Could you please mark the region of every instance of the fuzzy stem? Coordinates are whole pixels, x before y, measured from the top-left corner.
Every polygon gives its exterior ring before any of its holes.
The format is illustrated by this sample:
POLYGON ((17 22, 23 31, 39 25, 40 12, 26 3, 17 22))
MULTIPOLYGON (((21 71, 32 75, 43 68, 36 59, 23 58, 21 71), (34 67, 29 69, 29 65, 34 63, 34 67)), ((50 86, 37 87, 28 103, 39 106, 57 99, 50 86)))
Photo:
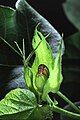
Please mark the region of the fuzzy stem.
POLYGON ((76 112, 80 113, 80 109, 73 103, 64 95, 59 91, 58 90, 57 95, 58 95, 68 103, 76 112))

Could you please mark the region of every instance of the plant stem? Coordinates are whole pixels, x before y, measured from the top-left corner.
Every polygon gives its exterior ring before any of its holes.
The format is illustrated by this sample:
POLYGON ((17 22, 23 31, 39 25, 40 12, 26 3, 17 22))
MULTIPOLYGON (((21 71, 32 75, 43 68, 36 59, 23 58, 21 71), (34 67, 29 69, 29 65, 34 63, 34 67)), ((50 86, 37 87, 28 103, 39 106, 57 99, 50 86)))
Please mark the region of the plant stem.
POLYGON ((22 58, 22 55, 11 45, 3 38, 0 36, 0 39, 4 42, 13 50, 22 58))
POLYGON ((75 111, 79 113, 80 113, 80 109, 73 103, 64 95, 59 91, 58 90, 57 95, 58 95, 63 99, 73 108, 74 108, 75 111))
POLYGON ((74 119, 80 120, 80 114, 79 114, 65 110, 54 105, 53 106, 52 110, 59 113, 69 117, 72 118, 76 118, 74 119))

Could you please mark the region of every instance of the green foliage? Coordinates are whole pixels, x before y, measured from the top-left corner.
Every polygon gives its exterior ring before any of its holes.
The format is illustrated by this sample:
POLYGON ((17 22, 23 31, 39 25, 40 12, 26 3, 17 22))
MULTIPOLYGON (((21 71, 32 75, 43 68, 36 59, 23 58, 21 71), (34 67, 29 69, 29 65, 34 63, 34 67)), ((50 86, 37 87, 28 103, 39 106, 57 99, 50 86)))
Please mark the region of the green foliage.
POLYGON ((50 69, 50 74, 49 78, 46 83, 44 87, 43 96, 42 96, 44 100, 45 96, 47 96, 47 93, 51 92, 56 93, 58 90, 59 92, 59 89, 63 79, 62 74, 62 70, 61 66, 62 68, 61 64, 62 60, 61 62, 62 59, 61 52, 61 43, 60 46, 57 56, 54 61, 54 67, 53 67, 51 71, 50 69))
POLYGON ((13 119, 13 116, 15 116, 16 119, 25 119, 27 120, 37 106, 37 102, 34 94, 30 92, 30 91, 26 89, 22 89, 18 88, 19 89, 16 89, 7 94, 6 96, 2 101, 1 99, 0 106, 0 118, 4 118, 8 119, 8 117, 11 119, 13 119), (12 115, 13 113, 14 115, 12 115))
POLYGON ((74 34, 65 39, 65 49, 66 47, 65 52, 63 59, 64 62, 66 62, 66 65, 65 63, 63 67, 64 79, 64 83, 68 82, 66 83, 71 82, 76 83, 80 83, 79 79, 80 71, 79 61, 80 57, 80 32, 78 32, 74 34))
POLYGON ((50 109, 49 106, 43 106, 43 107, 38 105, 37 102, 35 95, 30 91, 26 89, 22 89, 18 88, 18 89, 13 90, 6 95, 4 99, 0 101, 0 119, 11 119, 13 120, 15 118, 17 120, 23 120, 21 119, 28 120, 37 120, 37 119, 41 120, 46 119, 44 120, 48 119, 46 118, 51 119, 52 114, 50 109))
POLYGON ((16 28, 13 17, 14 17, 14 12, 15 10, 9 7, 0 6, 0 36, 3 37, 3 38, 8 40, 9 42, 11 38, 11 43, 12 41, 13 43, 12 39, 13 41, 15 36, 16 39, 17 35, 17 32, 15 28, 16 28))
POLYGON ((66 46, 65 53, 65 59, 80 59, 80 32, 78 32, 72 35, 67 38, 66 37, 66 41, 65 46, 66 46))
POLYGON ((79 31, 80 29, 80 1, 78 0, 67 0, 63 5, 64 10, 66 14, 66 15, 68 18, 79 31))
MULTIPOLYGON (((12 53, 13 54, 15 58, 16 57, 16 53, 15 55, 13 51, 11 53, 10 51, 12 50, 8 48, 3 42, 1 38, 2 37, 3 38, 16 49, 17 49, 14 43, 14 41, 20 41, 21 39, 21 38, 18 34, 17 29, 14 18, 14 14, 15 10, 9 7, 0 6, 0 64, 17 64, 17 63, 15 59, 13 59, 12 53), (6 54, 9 52, 10 54, 6 54), (12 59, 8 59, 11 57, 12 59), (5 47, 2 47, 3 46, 5 47)), ((18 57, 17 58, 18 60, 18 57)))

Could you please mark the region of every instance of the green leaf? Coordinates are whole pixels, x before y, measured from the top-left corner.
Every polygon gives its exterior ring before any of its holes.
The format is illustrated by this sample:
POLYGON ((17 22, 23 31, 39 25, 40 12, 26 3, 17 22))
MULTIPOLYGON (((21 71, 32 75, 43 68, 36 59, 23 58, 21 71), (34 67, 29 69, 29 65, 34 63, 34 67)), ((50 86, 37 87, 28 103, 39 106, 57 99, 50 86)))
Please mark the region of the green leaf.
POLYGON ((66 1, 63 5, 64 11, 66 15, 71 22, 71 24, 72 22, 74 26, 79 30, 80 30, 80 0, 66 0, 66 1))
POLYGON ((2 37, 3 38, 11 45, 16 49, 17 49, 14 43, 14 41, 19 41, 20 43, 21 38, 18 34, 17 29, 14 18, 14 14, 15 10, 9 7, 1 6, 0 7, 0 64, 17 64, 17 61, 19 61, 19 56, 17 55, 16 54, 10 47, 9 49, 9 46, 4 43, 1 38, 2 37), (15 56, 16 59, 14 59, 15 56), (10 58, 12 59, 9 59, 10 58))
POLYGON ((80 32, 78 32, 74 34, 65 39, 65 53, 63 57, 63 73, 64 79, 62 84, 62 88, 61 90, 69 96, 69 99, 70 97, 73 102, 74 100, 74 102, 79 100, 80 96, 79 92, 80 90, 80 86, 79 88, 80 84, 80 32))
POLYGON ((56 93, 59 89, 63 79, 62 74, 62 62, 61 49, 61 44, 56 58, 55 59, 53 68, 50 70, 50 75, 44 87, 43 94, 42 98, 43 98, 44 101, 46 97, 49 92, 51 92, 56 93))
MULTIPOLYGON (((16 30, 14 29, 15 27, 13 19, 14 13, 15 10, 11 8, 2 6, 0 6, 0 37, 1 35, 4 39, 9 38, 15 35, 16 35, 16 30), (9 35, 10 35, 10 36, 9 37, 9 35)), ((13 38, 12 37, 12 39, 13 39, 13 38)))
MULTIPOLYGON (((29 54, 32 49, 32 39, 34 32, 35 27, 38 25, 39 31, 46 37, 48 35, 49 35, 46 39, 49 43, 52 49, 53 55, 56 57, 58 51, 59 43, 61 39, 61 36, 60 35, 50 23, 35 10, 27 3, 27 0, 18 0, 16 4, 16 13, 15 11, 16 19, 15 17, 17 26, 18 28, 18 32, 26 39, 25 43, 26 41, 26 45, 27 53, 25 54, 29 54)), ((63 53, 63 48, 62 51, 63 53)), ((63 47, 64 49, 64 46, 63 47)))
POLYGON ((32 84, 33 76, 33 75, 30 67, 26 66, 28 67, 24 67, 24 78, 27 86, 32 92, 34 88, 33 87, 33 82, 32 84))
POLYGON ((12 90, 11 92, 6 95, 4 99, 0 101, 0 119, 2 118, 9 119, 13 119, 13 117, 16 119, 23 120, 21 119, 25 119, 27 120, 32 113, 36 108, 37 106, 37 102, 34 94, 28 90, 27 89, 23 89, 17 88, 19 89, 12 90))
POLYGON ((67 59, 80 59, 80 32, 78 32, 74 34, 65 39, 66 43, 65 41, 65 48, 66 46, 64 58, 67 59))
POLYGON ((18 89, 13 90, 6 95, 4 99, 0 101, 0 119, 4 119, 7 120, 9 119, 14 120, 15 117, 15 120, 38 120, 36 119, 41 120, 51 120, 52 116, 52 111, 48 105, 42 106, 43 105, 38 105, 36 99, 35 95, 30 91, 26 89, 22 89, 18 88, 18 89))
POLYGON ((79 76, 80 78, 80 67, 79 63, 80 59, 80 32, 78 32, 74 34, 65 39, 65 49, 66 47, 65 52, 63 59, 63 70, 64 78, 64 82, 69 82, 80 83, 79 76))

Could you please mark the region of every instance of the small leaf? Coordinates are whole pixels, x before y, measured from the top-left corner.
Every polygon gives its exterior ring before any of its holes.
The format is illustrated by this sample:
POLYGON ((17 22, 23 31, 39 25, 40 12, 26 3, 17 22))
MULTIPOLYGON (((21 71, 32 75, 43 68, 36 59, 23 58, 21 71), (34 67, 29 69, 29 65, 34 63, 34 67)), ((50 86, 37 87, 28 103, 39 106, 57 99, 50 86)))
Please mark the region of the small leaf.
POLYGON ((30 67, 26 66, 25 68, 24 66, 24 78, 27 86, 32 92, 33 90, 33 81, 32 83, 33 79, 33 75, 30 67))

